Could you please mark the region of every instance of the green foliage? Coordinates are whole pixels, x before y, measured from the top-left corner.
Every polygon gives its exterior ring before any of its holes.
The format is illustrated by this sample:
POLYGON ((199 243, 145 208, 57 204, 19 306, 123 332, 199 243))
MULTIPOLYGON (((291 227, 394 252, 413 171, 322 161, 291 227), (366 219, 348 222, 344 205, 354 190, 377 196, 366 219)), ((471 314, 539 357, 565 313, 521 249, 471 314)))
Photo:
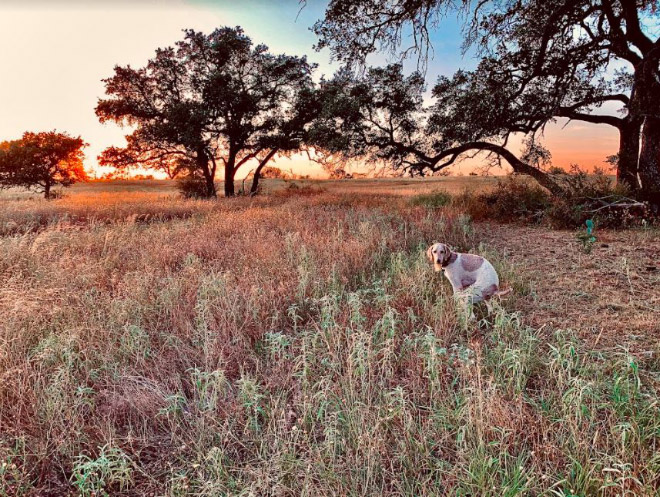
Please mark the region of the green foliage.
POLYGON ((314 68, 304 57, 270 54, 265 45, 255 45, 240 27, 224 27, 207 34, 186 29, 184 38, 173 47, 161 48, 143 69, 116 66, 113 76, 105 80, 107 98, 99 101, 95 111, 101 122, 113 121, 121 125, 130 124, 136 129, 127 137, 127 146, 123 148, 110 147, 100 155, 100 163, 120 168, 143 167, 164 171, 172 178, 182 172, 205 181, 207 187, 185 190, 211 198, 216 195, 214 183, 218 163, 224 163, 225 196, 234 196, 234 178, 237 169, 269 150, 268 160, 278 151, 288 152, 301 148, 303 127, 314 114, 314 96, 311 74, 314 68))
POLYGON ((78 182, 88 180, 87 176, 83 166, 84 155, 82 150, 87 144, 79 137, 72 137, 68 134, 53 131, 39 133, 25 132, 21 139, 0 143, 0 188, 15 187, 22 187, 44 193, 47 199, 55 198, 56 193, 51 189, 58 185, 68 187, 78 182))
POLYGON ((424 80, 420 73, 404 74, 402 64, 392 64, 385 67, 368 68, 363 77, 359 77, 347 69, 341 69, 330 79, 322 82, 319 94, 321 105, 320 111, 312 123, 309 132, 311 143, 325 151, 335 163, 358 157, 373 162, 385 161, 397 168, 406 169, 408 161, 416 154, 401 147, 401 143, 409 143, 412 137, 417 137, 423 129, 421 117, 424 112, 423 100, 424 80), (385 131, 392 129, 392 135, 385 131))
POLYGON ((120 449, 106 445, 99 448, 100 454, 95 460, 86 455, 79 455, 74 465, 71 480, 72 484, 76 487, 82 497, 109 496, 108 489, 116 488, 121 491, 128 489, 133 481, 133 463, 126 453, 120 449))
POLYGON ((20 497, 27 496, 31 494, 32 483, 26 463, 28 458, 26 451, 26 442, 25 438, 21 436, 16 438, 11 445, 0 439, 0 497, 20 497))
POLYGON ((588 254, 591 253, 593 246, 596 241, 596 238, 593 234, 593 221, 590 219, 586 221, 586 230, 583 232, 579 232, 576 236, 577 240, 581 245, 584 252, 588 254))
POLYGON ((410 203, 414 206, 422 206, 428 208, 434 208, 443 207, 450 204, 452 199, 451 195, 449 193, 442 191, 432 192, 432 193, 417 195, 411 198, 410 203))
POLYGON ((464 49, 474 47, 481 59, 474 71, 459 70, 451 77, 441 76, 432 90, 436 101, 431 109, 426 109, 428 126, 417 133, 395 135, 391 130, 399 128, 378 125, 368 130, 364 141, 390 136, 388 147, 398 146, 400 155, 408 154, 407 160, 399 160, 394 164, 422 174, 452 163, 462 154, 471 150, 487 150, 498 154, 509 162, 515 171, 532 175, 547 187, 553 184, 553 178, 532 167, 547 161, 548 155, 538 147, 523 153, 523 164, 503 147, 513 134, 524 134, 526 141, 533 143, 547 124, 561 117, 612 126, 621 133, 621 147, 616 156, 616 164, 623 180, 633 188, 640 187, 648 198, 658 191, 660 157, 654 145, 658 140, 653 124, 660 121, 646 116, 660 116, 660 74, 654 47, 658 39, 650 19, 657 15, 657 3, 650 1, 632 2, 603 0, 587 1, 534 0, 489 2, 426 0, 383 3, 379 0, 331 0, 323 18, 312 27, 319 38, 318 47, 330 49, 333 55, 350 67, 362 67, 373 52, 384 51, 405 58, 415 53, 423 66, 433 48, 433 32, 441 18, 464 17, 464 49), (621 69, 607 71, 613 63, 623 64, 621 69), (605 103, 617 105, 618 109, 604 107, 605 103))
MULTIPOLYGON (((498 181, 496 188, 492 191, 477 195, 476 204, 467 204, 471 214, 478 219, 488 218, 503 221, 524 220, 530 222, 537 222, 541 220, 545 211, 551 204, 551 198, 547 191, 527 179, 516 176, 510 176, 498 181)), ((461 198, 457 203, 461 204, 461 198)))

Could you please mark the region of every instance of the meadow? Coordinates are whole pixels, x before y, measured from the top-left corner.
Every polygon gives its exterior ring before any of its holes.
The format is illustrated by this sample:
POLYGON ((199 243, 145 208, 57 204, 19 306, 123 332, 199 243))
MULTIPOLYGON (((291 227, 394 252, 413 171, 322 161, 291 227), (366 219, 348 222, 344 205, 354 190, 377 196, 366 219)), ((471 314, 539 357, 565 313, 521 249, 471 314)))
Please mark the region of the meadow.
POLYGON ((494 179, 468 177, 425 180, 267 181, 264 195, 211 201, 179 199, 170 182, 147 181, 91 183, 71 188, 62 199, 47 201, 16 191, 0 193, 0 496, 74 495, 201 496, 654 496, 660 493, 660 291, 660 233, 654 228, 621 231, 597 230, 598 241, 589 255, 582 250, 573 231, 472 221, 458 206, 432 202, 439 189, 455 196, 467 188, 479 190, 493 186, 494 179), (467 321, 456 308, 449 284, 430 268, 423 252, 432 241, 440 241, 489 258, 512 293, 467 321))

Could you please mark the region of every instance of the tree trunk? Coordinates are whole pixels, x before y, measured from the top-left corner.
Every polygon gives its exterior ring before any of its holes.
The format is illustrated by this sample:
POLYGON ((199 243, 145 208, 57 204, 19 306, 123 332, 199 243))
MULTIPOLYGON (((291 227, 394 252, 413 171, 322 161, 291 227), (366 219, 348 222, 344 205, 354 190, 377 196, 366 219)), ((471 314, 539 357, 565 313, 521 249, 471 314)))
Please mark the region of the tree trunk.
POLYGON ((257 194, 258 190, 258 186, 261 173, 262 170, 265 166, 270 160, 278 151, 274 149, 268 153, 260 163, 256 169, 254 173, 250 194, 252 196, 257 194))
POLYGON ((644 121, 641 130, 641 147, 639 155, 638 174, 641 185, 640 194, 641 199, 648 201, 656 206, 660 206, 660 100, 658 96, 660 92, 660 84, 657 79, 658 69, 658 60, 660 56, 660 45, 644 55, 643 59, 635 68, 635 78, 631 96, 630 107, 631 114, 644 121))
POLYGON ((618 154, 617 175, 617 183, 624 185, 630 188, 633 192, 639 189, 638 171, 639 151, 640 129, 641 127, 639 121, 634 120, 626 120, 626 124, 619 129, 620 135, 620 145, 618 154))
POLYGON ((652 116, 647 116, 642 129, 642 140, 639 163, 639 175, 641 183, 641 194, 642 198, 656 205, 660 205, 660 118, 652 116))
POLYGON ((204 177, 205 185, 205 197, 210 198, 218 197, 215 186, 215 179, 209 167, 209 161, 204 151, 199 151, 197 155, 197 166, 201 171, 204 177))
POLYGON ((231 197, 235 196, 235 188, 234 181, 236 170, 235 166, 236 156, 234 153, 230 152, 229 156, 225 164, 225 170, 224 189, 225 197, 231 197))
POLYGON ((208 197, 211 198, 217 197, 217 192, 215 186, 214 178, 213 177, 209 175, 209 177, 205 178, 206 182, 206 192, 208 197))
POLYGON ((51 197, 51 186, 50 182, 46 181, 44 188, 44 191, 45 199, 50 199, 51 197))

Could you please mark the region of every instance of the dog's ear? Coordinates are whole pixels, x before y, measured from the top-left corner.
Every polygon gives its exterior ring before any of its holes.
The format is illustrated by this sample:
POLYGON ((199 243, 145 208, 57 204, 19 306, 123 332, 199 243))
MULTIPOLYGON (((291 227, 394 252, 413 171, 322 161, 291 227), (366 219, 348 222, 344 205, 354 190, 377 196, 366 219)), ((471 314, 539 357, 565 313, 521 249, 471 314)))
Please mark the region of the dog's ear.
POLYGON ((453 252, 452 247, 448 246, 450 245, 445 245, 444 248, 444 255, 443 259, 446 264, 451 258, 453 252))
POLYGON ((428 259, 432 262, 434 262, 433 253, 432 255, 432 250, 435 245, 436 244, 432 244, 427 250, 426 254, 428 259))

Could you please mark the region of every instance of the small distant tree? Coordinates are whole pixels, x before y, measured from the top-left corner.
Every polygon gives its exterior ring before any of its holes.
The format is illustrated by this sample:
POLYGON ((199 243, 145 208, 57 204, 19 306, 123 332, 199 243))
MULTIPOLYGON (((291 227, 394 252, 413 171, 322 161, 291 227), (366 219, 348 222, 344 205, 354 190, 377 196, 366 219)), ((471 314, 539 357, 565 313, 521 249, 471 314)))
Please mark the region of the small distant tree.
POLYGON ((127 146, 123 148, 111 147, 100 156, 100 164, 123 168, 137 166, 162 170, 172 177, 184 175, 199 179, 205 187, 204 196, 216 197, 215 178, 219 164, 224 168, 225 196, 234 196, 234 180, 237 170, 249 161, 259 160, 262 167, 282 148, 280 138, 287 133, 280 127, 289 121, 290 110, 298 92, 312 85, 311 74, 314 67, 303 57, 270 54, 266 45, 254 45, 241 28, 218 28, 208 35, 191 30, 186 30, 184 39, 172 47, 157 50, 156 55, 144 68, 116 67, 114 76, 105 80, 107 98, 99 101, 95 111, 101 122, 109 121, 134 126, 136 130, 127 137, 127 146))
POLYGON ((350 176, 349 173, 347 173, 345 169, 341 168, 335 168, 330 174, 330 178, 333 179, 346 179, 350 176))
POLYGON ((78 182, 87 181, 88 178, 83 166, 83 148, 88 145, 79 137, 73 137, 65 133, 52 131, 38 133, 28 132, 24 133, 21 139, 0 143, 0 187, 21 187, 43 193, 46 199, 53 197, 52 188, 58 185, 68 187, 78 182))
POLYGON ((281 170, 275 167, 270 166, 265 168, 261 171, 261 176, 262 178, 273 179, 280 179, 284 177, 285 177, 285 173, 281 170))

